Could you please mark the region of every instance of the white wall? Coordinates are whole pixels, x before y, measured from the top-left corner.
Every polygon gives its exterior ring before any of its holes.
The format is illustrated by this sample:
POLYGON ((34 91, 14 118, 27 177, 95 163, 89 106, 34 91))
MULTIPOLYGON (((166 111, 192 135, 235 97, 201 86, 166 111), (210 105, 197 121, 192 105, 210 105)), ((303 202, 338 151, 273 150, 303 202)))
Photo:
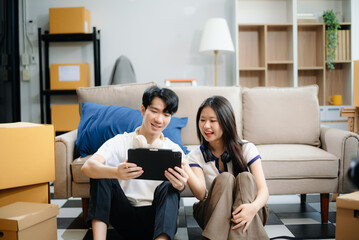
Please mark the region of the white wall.
MULTIPOLYGON (((26 19, 34 21, 36 28, 35 34, 29 36, 33 47, 34 53, 38 60, 37 28, 41 27, 44 31, 49 29, 49 8, 56 7, 68 7, 83 6, 89 9, 91 17, 91 27, 95 26, 101 30, 101 69, 102 85, 107 85, 114 62, 121 55, 126 55, 131 61, 135 70, 138 82, 154 81, 163 87, 165 78, 197 78, 199 85, 214 85, 214 56, 200 55, 198 52, 202 30, 207 19, 214 17, 221 17, 226 18, 230 29, 236 29, 230 24, 234 23, 234 1, 225 0, 114 0, 26 0, 26 19)), ((30 65, 31 80, 27 82, 21 81, 21 91, 22 121, 40 122, 39 89, 39 76, 38 65, 30 65)), ((64 63, 87 62, 93 66, 93 51, 91 43, 52 43, 50 49, 50 63, 64 63)), ((219 85, 235 85, 235 54, 219 56, 219 85)), ((65 97, 54 97, 54 102, 76 102, 76 96, 67 96, 65 97)), ((93 82, 93 67, 91 67, 91 74, 93 82)), ((232 40, 236 34, 232 32, 232 40)), ((22 40, 20 40, 22 54, 22 40)))
MULTIPOLYGON (((359 25, 359 1, 353 1, 351 2, 352 12, 352 29, 358 29, 359 25)), ((351 43, 353 53, 352 60, 359 60, 359 47, 357 43, 359 39, 359 32, 358 30, 356 31, 352 31, 352 45, 351 43)), ((359 89, 354 90, 357 91, 359 91, 359 89)))

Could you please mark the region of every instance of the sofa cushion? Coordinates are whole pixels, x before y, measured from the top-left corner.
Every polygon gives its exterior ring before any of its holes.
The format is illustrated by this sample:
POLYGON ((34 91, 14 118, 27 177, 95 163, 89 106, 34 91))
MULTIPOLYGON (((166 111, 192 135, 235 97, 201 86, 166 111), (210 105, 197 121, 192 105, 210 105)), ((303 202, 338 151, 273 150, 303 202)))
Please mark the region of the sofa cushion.
POLYGON ((85 157, 80 157, 74 160, 71 164, 71 169, 72 173, 73 181, 77 183, 89 183, 89 177, 84 174, 81 170, 81 169, 83 165, 92 155, 89 155, 85 157))
POLYGON ((169 87, 174 91, 175 91, 179 98, 179 103, 178 110, 175 116, 180 117, 188 117, 188 124, 182 131, 181 137, 184 145, 198 145, 199 143, 196 132, 196 115, 199 107, 204 100, 214 95, 219 95, 223 96, 229 100, 232 105, 235 114, 238 133, 241 138, 242 136, 242 123, 241 119, 242 107, 242 100, 241 94, 240 87, 236 86, 228 87, 218 87, 200 86, 195 87, 169 87))
MULTIPOLYGON (((84 157, 90 154, 94 154, 104 142, 118 134, 121 134, 125 132, 133 132, 136 128, 142 124, 142 116, 140 110, 137 110, 125 107, 111 105, 107 106, 99 104, 84 102, 82 106, 82 113, 80 122, 78 127, 78 131, 76 143, 77 148, 81 156, 84 157)), ((172 117, 171 121, 163 132, 164 136, 167 137, 180 146, 186 154, 188 153, 187 148, 183 146, 181 138, 181 129, 187 125, 187 118, 182 118, 172 117)))
POLYGON ((266 88, 260 87, 251 89, 247 88, 243 89, 243 138, 257 145, 260 144, 305 144, 319 146, 320 144, 319 138, 320 132, 320 113, 317 95, 318 93, 318 87, 317 85, 294 88, 278 88, 272 87, 266 88))
POLYGON ((316 147, 307 145, 295 144, 269 144, 265 145, 257 145, 258 150, 262 158, 262 163, 264 172, 266 179, 289 179, 320 178, 337 178, 339 173, 339 159, 335 155, 316 147))
POLYGON ((80 107, 80 116, 82 112, 81 106, 83 102, 88 102, 106 105, 114 105, 123 106, 135 109, 140 109, 142 102, 142 96, 144 92, 147 88, 151 86, 156 85, 153 81, 148 83, 136 83, 116 85, 107 86, 85 87, 81 87, 76 89, 77 94, 78 98, 78 102, 80 107))

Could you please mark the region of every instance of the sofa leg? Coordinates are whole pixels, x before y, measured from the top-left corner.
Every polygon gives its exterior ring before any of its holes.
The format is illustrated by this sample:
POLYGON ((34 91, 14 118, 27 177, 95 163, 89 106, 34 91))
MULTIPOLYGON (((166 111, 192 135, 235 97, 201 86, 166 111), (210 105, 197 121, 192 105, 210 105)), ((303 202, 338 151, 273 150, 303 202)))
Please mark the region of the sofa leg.
POLYGON ((82 198, 82 206, 83 216, 83 220, 84 226, 87 226, 88 228, 87 224, 87 220, 86 222, 88 212, 89 202, 89 198, 82 198))
POLYGON ((303 203, 301 204, 306 203, 306 194, 300 194, 300 202, 303 203))
POLYGON ((328 219, 329 203, 329 193, 322 193, 320 194, 321 202, 321 220, 322 224, 324 223, 328 223, 328 219))

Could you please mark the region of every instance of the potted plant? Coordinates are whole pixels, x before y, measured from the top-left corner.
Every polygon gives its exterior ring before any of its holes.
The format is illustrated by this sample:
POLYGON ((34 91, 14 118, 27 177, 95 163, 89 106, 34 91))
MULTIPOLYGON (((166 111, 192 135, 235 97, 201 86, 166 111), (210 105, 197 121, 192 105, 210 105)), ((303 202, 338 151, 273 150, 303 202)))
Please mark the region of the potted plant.
POLYGON ((327 32, 326 33, 326 42, 327 62, 327 67, 331 70, 335 69, 334 64, 334 60, 336 55, 335 50, 336 52, 337 42, 337 34, 338 30, 340 27, 339 22, 333 10, 327 10, 329 11, 324 11, 323 16, 323 21, 326 25, 327 32))

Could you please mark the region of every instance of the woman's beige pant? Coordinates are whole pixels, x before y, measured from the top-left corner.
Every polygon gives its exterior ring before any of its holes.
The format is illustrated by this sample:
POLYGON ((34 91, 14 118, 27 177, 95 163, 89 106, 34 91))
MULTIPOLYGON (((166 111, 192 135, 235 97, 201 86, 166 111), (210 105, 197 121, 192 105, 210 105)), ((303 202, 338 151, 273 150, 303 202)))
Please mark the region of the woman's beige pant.
POLYGON ((244 234, 242 233, 244 226, 243 226, 235 230, 230 229, 235 225, 231 221, 231 212, 243 203, 250 203, 255 200, 257 192, 257 186, 254 178, 252 174, 248 172, 239 173, 236 178, 231 174, 226 172, 217 176, 210 187, 207 198, 197 203, 193 207, 193 213, 194 217, 203 231, 202 236, 209 239, 217 240, 248 239, 252 240, 257 239, 268 239, 268 236, 264 228, 264 226, 268 218, 268 208, 265 206, 255 215, 251 223, 244 234))

